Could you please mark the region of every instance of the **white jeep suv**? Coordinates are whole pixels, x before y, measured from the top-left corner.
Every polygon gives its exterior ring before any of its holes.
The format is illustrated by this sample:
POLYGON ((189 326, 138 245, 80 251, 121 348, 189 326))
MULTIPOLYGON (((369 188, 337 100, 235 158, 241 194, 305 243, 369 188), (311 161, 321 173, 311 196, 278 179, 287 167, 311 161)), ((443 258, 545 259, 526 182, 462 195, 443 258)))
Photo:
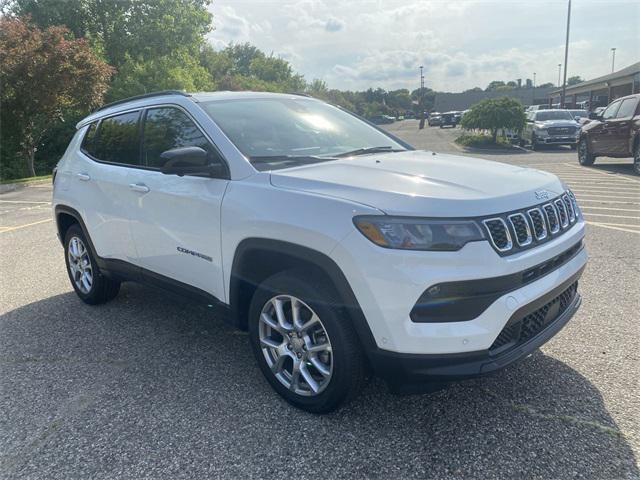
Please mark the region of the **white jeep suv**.
POLYGON ((575 313, 581 301, 576 286, 588 258, 583 247, 584 221, 572 194, 556 176, 536 170, 416 149, 347 111, 305 96, 246 92, 199 93, 159 92, 107 105, 82 120, 54 175, 53 209, 71 283, 78 296, 88 304, 100 304, 116 297, 122 280, 147 282, 219 306, 228 322, 248 331, 258 365, 273 388, 291 404, 312 412, 328 412, 356 395, 370 371, 386 379, 393 392, 431 391, 454 380, 493 372, 525 356, 556 334, 575 313))

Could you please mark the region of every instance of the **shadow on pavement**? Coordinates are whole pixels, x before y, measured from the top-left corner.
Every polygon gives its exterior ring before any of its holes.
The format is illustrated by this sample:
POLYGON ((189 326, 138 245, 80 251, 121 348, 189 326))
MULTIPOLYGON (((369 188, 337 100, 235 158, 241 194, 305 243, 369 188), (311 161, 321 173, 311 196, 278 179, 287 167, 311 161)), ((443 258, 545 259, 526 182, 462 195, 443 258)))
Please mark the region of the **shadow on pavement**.
POLYGON ((324 478, 354 475, 359 477, 546 478, 637 478, 639 473, 632 449, 608 413, 598 390, 584 377, 564 363, 540 353, 492 377, 470 381, 431 395, 401 397, 388 394, 382 384, 375 380, 352 404, 329 416, 315 416, 292 409, 272 392, 253 361, 246 336, 213 318, 210 310, 161 293, 128 283, 115 301, 100 307, 85 306, 71 292, 24 306, 0 316, 0 459, 0 468, 9 475, 48 478, 142 476, 169 478, 219 476, 237 478, 299 475, 324 478))
POLYGON ((586 169, 591 169, 602 172, 615 173, 624 175, 640 180, 640 176, 638 176, 634 171, 632 158, 626 161, 621 161, 621 163, 598 163, 598 159, 591 167, 582 167, 586 169))

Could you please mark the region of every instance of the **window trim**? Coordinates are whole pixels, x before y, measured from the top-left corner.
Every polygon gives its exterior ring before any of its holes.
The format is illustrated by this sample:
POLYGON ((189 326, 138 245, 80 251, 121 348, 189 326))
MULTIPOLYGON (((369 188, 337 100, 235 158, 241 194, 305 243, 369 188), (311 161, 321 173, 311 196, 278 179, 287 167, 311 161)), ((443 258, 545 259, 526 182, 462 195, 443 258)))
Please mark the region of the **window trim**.
MULTIPOLYGON (((230 180, 230 171, 228 162, 220 150, 210 137, 188 111, 181 106, 176 104, 159 104, 145 107, 141 117, 142 120, 140 130, 140 153, 141 162, 143 158, 142 154, 144 145, 144 134, 146 123, 147 112, 150 110, 164 108, 176 108, 184 113, 193 123, 215 151, 220 159, 226 175, 224 175, 213 177, 208 176, 204 178, 213 178, 230 180)), ((160 172, 161 168, 151 167, 145 164, 144 167, 145 170, 156 171, 160 172)), ((191 177, 202 177, 202 175, 184 175, 191 177)))
POLYGON ((620 102, 620 106, 619 106, 613 119, 618 120, 628 120, 632 119, 635 115, 636 110, 637 112, 638 103, 638 99, 636 98, 630 97, 628 98, 622 98, 620 102), (629 102, 633 104, 633 109, 631 110, 631 114, 628 116, 622 117, 618 117, 618 115, 622 106, 625 102, 629 102))
POLYGON ((82 145, 91 125, 96 123, 96 135, 94 142, 99 139, 100 129, 99 127, 103 120, 133 112, 139 112, 138 125, 138 153, 140 161, 143 162, 142 154, 144 130, 144 122, 146 119, 147 110, 159 108, 176 108, 182 111, 194 124, 203 135, 217 153, 221 161, 226 174, 214 177, 212 176, 203 177, 200 175, 184 175, 190 177, 195 177, 227 180, 231 180, 229 162, 215 143, 193 116, 181 105, 173 103, 162 103, 133 108, 120 111, 98 118, 80 128, 87 128, 83 135, 79 150, 92 161, 102 164, 141 170, 160 172, 160 169, 140 164, 136 165, 107 161, 96 158, 84 149, 82 145))

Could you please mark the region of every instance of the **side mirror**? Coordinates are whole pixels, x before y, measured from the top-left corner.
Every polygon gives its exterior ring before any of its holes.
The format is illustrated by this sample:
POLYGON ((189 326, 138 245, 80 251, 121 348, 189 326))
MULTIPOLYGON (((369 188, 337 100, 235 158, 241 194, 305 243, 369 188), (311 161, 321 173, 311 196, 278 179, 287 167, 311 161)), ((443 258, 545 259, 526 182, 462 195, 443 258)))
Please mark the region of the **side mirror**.
POLYGON ((165 162, 160 171, 164 174, 181 176, 188 175, 194 175, 221 176, 224 169, 221 164, 209 164, 209 154, 203 149, 199 147, 194 146, 190 147, 181 147, 168 150, 162 153, 159 157, 165 162))

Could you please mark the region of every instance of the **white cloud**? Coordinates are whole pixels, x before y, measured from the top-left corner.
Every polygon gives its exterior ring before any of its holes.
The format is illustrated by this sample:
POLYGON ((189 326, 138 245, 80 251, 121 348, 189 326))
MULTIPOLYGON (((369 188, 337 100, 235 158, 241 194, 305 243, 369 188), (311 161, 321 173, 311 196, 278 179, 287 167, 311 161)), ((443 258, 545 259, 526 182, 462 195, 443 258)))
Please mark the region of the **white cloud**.
MULTIPOLYGON (((491 80, 530 79, 536 71, 538 83, 557 82, 557 64, 563 61, 566 2, 545 3, 505 0, 283 0, 277 2, 256 0, 216 0, 211 7, 216 28, 208 38, 218 49, 230 42, 250 42, 267 52, 272 52, 285 58, 308 79, 322 78, 330 87, 356 89, 376 88, 416 88, 419 84, 419 66, 424 65, 427 86, 442 91, 459 91, 476 86, 485 87, 491 80)), ((610 66, 610 46, 617 46, 616 64, 621 67, 638 60, 640 54, 640 3, 635 0, 582 0, 573 4, 571 40, 568 74, 588 78, 608 73, 610 66)))

